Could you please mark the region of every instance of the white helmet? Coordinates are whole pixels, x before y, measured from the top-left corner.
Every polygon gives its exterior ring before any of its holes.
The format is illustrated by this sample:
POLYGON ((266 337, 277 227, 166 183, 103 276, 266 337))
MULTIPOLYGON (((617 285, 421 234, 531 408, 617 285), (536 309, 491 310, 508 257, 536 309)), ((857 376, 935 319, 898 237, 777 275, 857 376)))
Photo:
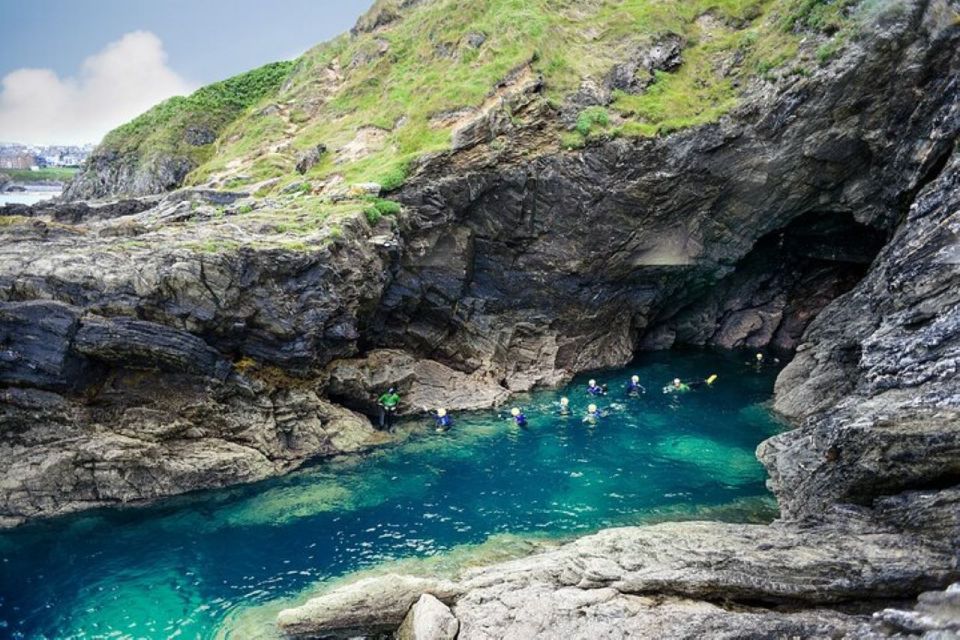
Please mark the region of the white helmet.
POLYGON ((565 406, 569 404, 569 399, 566 397, 561 397, 560 400, 560 404, 565 406))
POLYGON ((440 418, 445 416, 447 412, 445 408, 441 408, 437 409, 437 414, 440 418))
POLYGON ((591 413, 595 413, 597 410, 597 405, 593 404, 590 404, 588 407, 588 411, 591 413))
POLYGON ((511 409, 511 414, 516 417, 517 416, 520 414, 520 409, 516 407, 515 407, 511 409))
POLYGON ((596 386, 596 380, 592 379, 588 382, 589 386, 596 386))
POLYGON ((633 375, 631 379, 633 381, 631 382, 638 383, 639 381, 639 376, 637 375, 633 375))

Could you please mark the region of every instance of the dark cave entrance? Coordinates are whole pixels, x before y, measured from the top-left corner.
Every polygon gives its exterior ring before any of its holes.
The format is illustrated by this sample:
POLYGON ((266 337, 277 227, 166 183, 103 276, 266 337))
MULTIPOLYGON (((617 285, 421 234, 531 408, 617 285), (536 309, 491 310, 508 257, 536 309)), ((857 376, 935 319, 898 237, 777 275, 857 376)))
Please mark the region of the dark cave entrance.
POLYGON ((710 346, 722 348, 772 348, 786 353, 795 350, 806 327, 830 302, 853 288, 864 276, 889 236, 885 231, 858 223, 849 212, 820 211, 804 214, 787 225, 760 238, 752 249, 736 266, 733 272, 718 281, 697 283, 665 314, 661 314, 644 333, 640 345, 640 349, 654 349, 669 346, 710 346))

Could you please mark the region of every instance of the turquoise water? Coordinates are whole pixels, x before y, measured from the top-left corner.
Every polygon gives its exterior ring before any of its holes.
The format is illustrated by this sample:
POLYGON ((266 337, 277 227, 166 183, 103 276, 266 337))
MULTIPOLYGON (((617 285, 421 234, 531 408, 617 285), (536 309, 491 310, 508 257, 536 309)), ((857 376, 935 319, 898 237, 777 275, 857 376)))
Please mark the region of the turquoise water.
POLYGON ((770 397, 776 369, 756 370, 747 364, 751 354, 694 352, 650 355, 626 369, 581 376, 566 390, 522 396, 515 401, 526 409, 530 425, 521 431, 494 411, 458 416, 454 430, 442 435, 413 423, 407 440, 365 456, 322 463, 283 478, 243 487, 176 498, 151 507, 87 513, 23 527, 0 537, 0 638, 180 638, 244 637, 222 631, 223 623, 250 607, 295 594, 321 581, 399 558, 432 556, 500 534, 532 534, 561 537, 657 518, 709 516, 725 505, 767 495, 764 472, 752 453, 758 443, 779 429, 762 405, 770 397), (610 384, 610 394, 598 402, 609 414, 594 427, 580 420, 590 400, 583 390, 589 376, 610 384), (715 385, 680 396, 665 396, 659 389, 674 377, 703 378, 712 373, 720 375, 715 385), (636 372, 649 393, 628 399, 621 388, 636 372), (570 396, 574 417, 556 416, 555 404, 562 393, 570 396))

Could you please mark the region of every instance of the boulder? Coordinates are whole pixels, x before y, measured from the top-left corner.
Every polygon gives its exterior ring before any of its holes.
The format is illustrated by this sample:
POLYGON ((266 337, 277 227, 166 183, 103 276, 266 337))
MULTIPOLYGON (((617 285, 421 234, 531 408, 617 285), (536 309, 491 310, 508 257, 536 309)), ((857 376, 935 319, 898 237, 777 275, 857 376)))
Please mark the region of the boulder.
POLYGON ((296 167, 296 171, 302 175, 308 171, 319 162, 322 156, 326 153, 327 149, 326 145, 322 144, 318 144, 300 154, 297 160, 296 167))
MULTIPOLYGON (((790 525, 743 525, 712 522, 687 522, 605 530, 549 551, 487 567, 469 569, 453 582, 395 575, 367 579, 336 589, 298 608, 282 612, 278 620, 282 630, 292 637, 346 637, 398 631, 399 638, 454 637, 450 635, 409 635, 421 629, 440 634, 440 622, 460 640, 551 638, 857 637, 869 632, 869 617, 830 609, 841 602, 902 597, 960 575, 953 544, 897 534, 894 511, 879 519, 865 509, 858 512, 830 512, 833 523, 814 527, 790 525)), ((910 511, 914 518, 936 517, 938 510, 929 493, 913 502, 910 511)), ((929 605, 942 612, 944 597, 929 605)))
POLYGON ((328 382, 327 391, 331 397, 356 410, 371 414, 376 413, 376 398, 390 387, 396 388, 402 399, 400 415, 410 415, 442 407, 451 410, 478 410, 497 406, 507 399, 509 392, 490 378, 477 374, 469 375, 434 361, 419 358, 405 351, 382 349, 369 352, 365 357, 336 360, 327 367, 328 382))
POLYGON ((448 601, 458 592, 455 584, 443 580, 391 574, 357 581, 310 600, 302 606, 281 611, 277 617, 278 626, 288 636, 296 638, 352 638, 358 636, 396 631, 414 604, 427 592, 439 599, 448 601))
POLYGON ((675 34, 669 34, 648 45, 637 47, 627 61, 615 66, 608 75, 606 84, 609 91, 618 90, 630 93, 640 93, 654 81, 656 72, 661 71, 667 72, 675 70, 682 64, 682 54, 683 42, 681 37, 675 34))
POLYGON ((960 583, 953 583, 944 590, 925 592, 919 595, 916 607, 912 610, 888 608, 874 614, 874 619, 883 629, 911 635, 923 634, 924 638, 940 638, 947 639, 960 637, 960 583))
POLYGON ((396 635, 396 640, 455 640, 459 629, 459 622, 446 605, 429 593, 424 593, 409 611, 396 635))

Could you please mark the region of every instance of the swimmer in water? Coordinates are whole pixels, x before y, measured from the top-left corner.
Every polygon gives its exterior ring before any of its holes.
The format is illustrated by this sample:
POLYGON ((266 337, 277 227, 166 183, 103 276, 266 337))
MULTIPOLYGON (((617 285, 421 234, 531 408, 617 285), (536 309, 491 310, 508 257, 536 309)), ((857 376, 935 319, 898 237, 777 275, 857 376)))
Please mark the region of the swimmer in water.
POLYGON ((595 404, 591 404, 588 406, 587 415, 584 417, 582 422, 587 423, 593 425, 597 424, 597 423, 602 416, 600 409, 595 404))

